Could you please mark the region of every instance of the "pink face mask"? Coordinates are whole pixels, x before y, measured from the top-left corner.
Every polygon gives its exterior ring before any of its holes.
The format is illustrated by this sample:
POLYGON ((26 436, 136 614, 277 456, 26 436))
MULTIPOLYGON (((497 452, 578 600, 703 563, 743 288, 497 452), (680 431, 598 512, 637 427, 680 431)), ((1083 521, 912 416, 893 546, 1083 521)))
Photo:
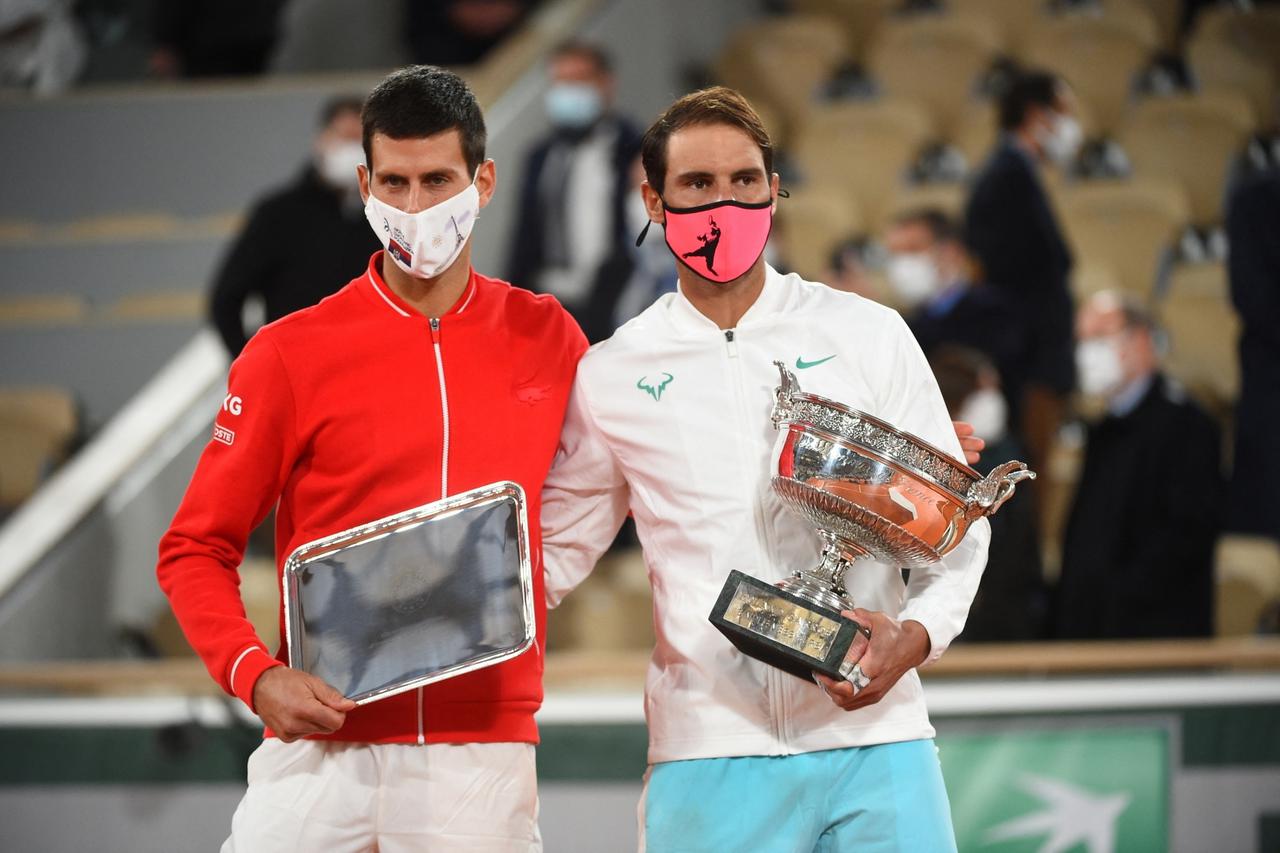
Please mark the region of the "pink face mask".
MULTIPOLYGON (((732 199, 689 208, 671 208, 664 203, 666 244, 676 257, 698 275, 718 283, 727 283, 745 274, 756 262, 763 252, 771 229, 772 219, 772 200, 759 203, 743 203, 732 199)), ((637 241, 637 246, 644 238, 647 228, 637 241)))

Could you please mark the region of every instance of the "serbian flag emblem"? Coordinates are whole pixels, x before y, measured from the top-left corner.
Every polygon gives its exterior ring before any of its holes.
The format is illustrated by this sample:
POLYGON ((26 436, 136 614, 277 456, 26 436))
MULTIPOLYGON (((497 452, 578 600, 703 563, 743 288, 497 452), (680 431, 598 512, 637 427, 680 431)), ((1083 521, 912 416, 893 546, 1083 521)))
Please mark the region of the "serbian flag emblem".
POLYGON ((405 247, 392 238, 388 242, 388 250, 395 259, 406 266, 412 266, 412 253, 405 247))

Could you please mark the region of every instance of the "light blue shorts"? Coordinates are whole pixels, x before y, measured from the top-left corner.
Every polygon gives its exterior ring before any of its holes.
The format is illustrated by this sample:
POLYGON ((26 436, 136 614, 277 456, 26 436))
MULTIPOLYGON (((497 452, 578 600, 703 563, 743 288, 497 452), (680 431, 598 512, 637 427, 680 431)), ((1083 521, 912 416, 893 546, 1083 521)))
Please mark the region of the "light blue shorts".
POLYGON ((956 849, 949 804, 934 741, 930 739, 791 755, 703 759, 668 762, 651 766, 642 801, 642 850, 648 853, 832 853, 843 850, 864 853, 953 853, 956 849))

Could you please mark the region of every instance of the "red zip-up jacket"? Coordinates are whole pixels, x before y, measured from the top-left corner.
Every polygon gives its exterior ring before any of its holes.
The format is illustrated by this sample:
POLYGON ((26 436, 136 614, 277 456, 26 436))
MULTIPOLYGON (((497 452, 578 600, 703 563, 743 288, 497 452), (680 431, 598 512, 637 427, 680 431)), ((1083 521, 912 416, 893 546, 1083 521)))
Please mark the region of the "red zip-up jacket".
POLYGON ((277 571, 298 545, 432 501, 502 479, 521 483, 528 499, 537 626, 536 647, 507 662, 356 708, 330 739, 367 742, 537 742, 533 715, 541 704, 545 616, 539 518, 541 488, 556 449, 576 363, 588 344, 578 327, 556 301, 471 272, 465 293, 446 315, 431 321, 400 300, 381 279, 381 251, 363 275, 317 305, 261 328, 231 367, 227 395, 183 501, 159 548, 158 578, 187 637, 219 685, 252 706, 253 686, 262 672, 289 659, 283 643, 273 657, 245 617, 237 577, 248 534, 278 502, 275 530, 277 571))

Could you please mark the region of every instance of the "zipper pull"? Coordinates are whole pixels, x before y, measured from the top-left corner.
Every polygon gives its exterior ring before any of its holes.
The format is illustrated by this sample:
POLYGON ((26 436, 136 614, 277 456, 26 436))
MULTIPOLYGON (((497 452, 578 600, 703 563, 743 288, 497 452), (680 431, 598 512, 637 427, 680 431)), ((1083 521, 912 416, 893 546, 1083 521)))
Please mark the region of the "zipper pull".
POLYGON ((440 327, 440 322, 439 318, 430 318, 429 323, 431 331, 431 336, 434 344, 439 345, 440 341, 440 337, 439 333, 440 327))
POLYGON ((735 338, 735 332, 732 328, 724 331, 728 355, 731 358, 737 358, 738 354, 737 344, 735 338))

